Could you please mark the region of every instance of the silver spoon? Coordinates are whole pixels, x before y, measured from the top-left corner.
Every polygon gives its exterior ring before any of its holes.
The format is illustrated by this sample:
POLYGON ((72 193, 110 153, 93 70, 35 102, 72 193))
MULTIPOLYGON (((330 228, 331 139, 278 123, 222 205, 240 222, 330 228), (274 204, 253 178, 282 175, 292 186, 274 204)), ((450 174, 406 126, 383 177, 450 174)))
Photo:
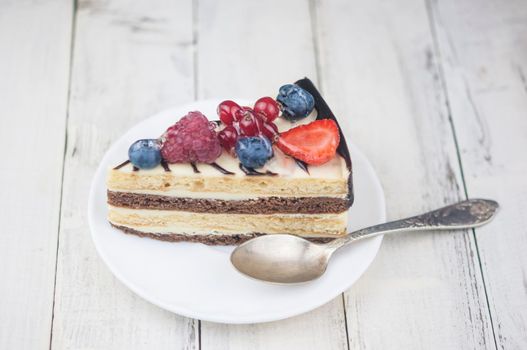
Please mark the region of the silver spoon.
POLYGON ((333 253, 339 248, 362 239, 384 234, 411 231, 450 230, 473 228, 486 224, 492 220, 499 207, 496 201, 484 199, 470 199, 416 216, 373 226, 359 230, 325 244, 316 244, 297 236, 286 234, 277 234, 261 236, 250 240, 237 247, 231 254, 231 261, 237 270, 250 277, 268 282, 279 283, 295 283, 306 282, 320 277, 326 270, 329 261, 333 253))

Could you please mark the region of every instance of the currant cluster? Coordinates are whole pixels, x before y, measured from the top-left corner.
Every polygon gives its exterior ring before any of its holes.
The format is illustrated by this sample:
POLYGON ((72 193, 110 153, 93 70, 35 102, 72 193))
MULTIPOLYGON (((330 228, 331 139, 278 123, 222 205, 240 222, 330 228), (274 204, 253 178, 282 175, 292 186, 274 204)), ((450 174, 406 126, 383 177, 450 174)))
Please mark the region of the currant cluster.
POLYGON ((221 121, 227 126, 217 134, 223 148, 234 156, 236 144, 240 137, 245 137, 264 136, 273 142, 278 136, 278 129, 274 122, 281 112, 278 103, 270 97, 263 97, 255 102, 253 108, 241 106, 234 102, 229 100, 223 101, 218 107, 217 112, 221 121))

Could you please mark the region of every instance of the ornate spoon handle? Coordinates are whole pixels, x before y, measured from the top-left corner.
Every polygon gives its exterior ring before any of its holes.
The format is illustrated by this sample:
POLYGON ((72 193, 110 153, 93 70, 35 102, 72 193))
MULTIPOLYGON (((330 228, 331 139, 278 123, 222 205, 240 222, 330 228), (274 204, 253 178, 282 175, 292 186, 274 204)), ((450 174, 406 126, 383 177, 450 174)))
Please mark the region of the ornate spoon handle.
POLYGON ((400 232, 413 231, 442 230, 450 230, 471 228, 483 225, 491 221, 495 215, 499 207, 496 201, 484 199, 470 199, 419 215, 399 220, 368 227, 351 233, 344 237, 333 241, 327 244, 328 249, 335 249, 352 242, 362 239, 384 234, 400 232))

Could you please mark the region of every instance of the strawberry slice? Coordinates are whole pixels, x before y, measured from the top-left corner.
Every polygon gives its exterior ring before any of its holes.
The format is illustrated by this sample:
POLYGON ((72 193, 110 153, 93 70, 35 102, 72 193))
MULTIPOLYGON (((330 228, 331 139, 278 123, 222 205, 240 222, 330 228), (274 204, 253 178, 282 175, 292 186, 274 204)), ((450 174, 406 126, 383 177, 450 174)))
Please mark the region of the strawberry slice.
POLYGON ((340 140, 339 131, 336 122, 330 119, 324 119, 320 120, 316 120, 308 124, 298 126, 281 133, 276 143, 279 149, 288 155, 312 165, 320 165, 326 163, 334 157, 340 140))

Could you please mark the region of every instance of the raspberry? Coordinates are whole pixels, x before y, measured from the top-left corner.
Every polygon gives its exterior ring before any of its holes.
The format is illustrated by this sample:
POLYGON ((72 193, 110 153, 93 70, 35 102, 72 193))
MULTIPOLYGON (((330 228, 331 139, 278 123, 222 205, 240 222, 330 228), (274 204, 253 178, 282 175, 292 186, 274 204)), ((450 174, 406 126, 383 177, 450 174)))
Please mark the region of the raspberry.
POLYGON ((163 159, 170 163, 194 162, 213 163, 221 154, 221 147, 215 131, 215 124, 208 121, 208 120, 201 112, 190 112, 173 126, 169 127, 162 137, 163 141, 161 152, 163 159))

